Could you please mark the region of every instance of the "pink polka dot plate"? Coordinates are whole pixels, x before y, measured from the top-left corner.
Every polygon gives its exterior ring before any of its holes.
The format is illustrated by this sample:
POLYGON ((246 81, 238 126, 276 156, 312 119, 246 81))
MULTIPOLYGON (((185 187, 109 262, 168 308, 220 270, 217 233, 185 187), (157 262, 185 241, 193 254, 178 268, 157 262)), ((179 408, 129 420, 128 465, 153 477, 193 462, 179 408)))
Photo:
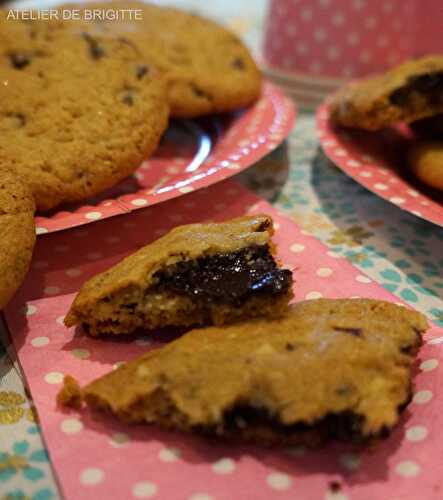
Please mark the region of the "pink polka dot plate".
POLYGON ((434 500, 441 499, 441 466, 443 454, 443 441, 440 437, 443 420, 441 382, 443 359, 443 329, 432 326, 425 336, 425 342, 418 355, 413 399, 392 434, 371 450, 333 444, 322 450, 311 451, 300 448, 265 449, 159 430, 156 426, 125 425, 110 416, 86 411, 64 411, 56 407, 55 398, 65 373, 72 374, 83 384, 111 370, 115 366, 169 340, 165 333, 114 340, 88 337, 80 331, 63 327, 63 318, 81 284, 95 273, 102 271, 178 224, 196 222, 208 219, 222 220, 247 213, 268 213, 274 218, 279 260, 295 271, 295 300, 362 296, 392 301, 396 298, 285 217, 265 202, 230 179, 208 188, 137 212, 129 216, 103 221, 92 228, 81 227, 48 235, 38 240, 29 276, 5 312, 8 327, 36 406, 49 455, 66 500, 151 498, 161 500, 378 500, 434 500))
POLYGON ((249 108, 232 114, 211 116, 203 120, 172 122, 154 156, 142 163, 135 174, 101 195, 80 205, 64 207, 48 216, 36 216, 37 234, 42 234, 85 224, 128 212, 168 200, 213 184, 232 176, 247 168, 278 146, 292 129, 297 114, 292 100, 284 95, 278 87, 268 82, 264 82, 261 98, 249 108))
POLYGON ((317 130, 321 145, 326 155, 346 174, 378 196, 419 217, 438 225, 443 226, 443 195, 425 186, 410 174, 405 156, 411 139, 410 131, 405 125, 376 132, 370 132, 354 129, 347 129, 335 126, 330 119, 329 109, 327 102, 318 108, 317 115, 317 130))

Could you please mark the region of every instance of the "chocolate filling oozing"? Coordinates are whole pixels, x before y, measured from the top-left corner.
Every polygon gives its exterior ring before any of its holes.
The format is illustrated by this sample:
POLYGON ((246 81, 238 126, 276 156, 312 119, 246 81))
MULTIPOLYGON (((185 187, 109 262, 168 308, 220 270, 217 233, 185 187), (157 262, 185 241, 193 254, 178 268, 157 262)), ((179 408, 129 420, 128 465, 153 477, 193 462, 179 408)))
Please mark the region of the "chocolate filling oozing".
POLYGON ((394 105, 403 106, 410 104, 411 99, 414 93, 423 94, 431 105, 440 103, 443 99, 443 71, 439 71, 410 77, 405 86, 398 89, 391 93, 389 97, 390 102, 394 105))
POLYGON ((335 440, 355 443, 356 444, 363 443, 373 438, 381 438, 389 436, 389 428, 383 427, 377 435, 368 436, 363 433, 364 417, 349 410, 334 414, 330 412, 318 421, 312 424, 301 422, 289 425, 282 424, 277 418, 272 416, 266 409, 256 408, 246 405, 236 407, 225 413, 222 424, 214 428, 199 428, 194 430, 206 433, 223 435, 230 437, 242 436, 254 440, 261 441, 265 435, 269 444, 285 443, 289 444, 294 442, 308 446, 316 446, 330 440, 335 440))
POLYGON ((287 293, 291 285, 292 279, 292 271, 285 269, 279 269, 267 245, 261 246, 256 245, 235 252, 201 257, 192 261, 183 261, 158 272, 154 275, 157 281, 156 290, 172 292, 193 297, 207 303, 220 303, 238 306, 243 304, 252 295, 278 296, 287 293))

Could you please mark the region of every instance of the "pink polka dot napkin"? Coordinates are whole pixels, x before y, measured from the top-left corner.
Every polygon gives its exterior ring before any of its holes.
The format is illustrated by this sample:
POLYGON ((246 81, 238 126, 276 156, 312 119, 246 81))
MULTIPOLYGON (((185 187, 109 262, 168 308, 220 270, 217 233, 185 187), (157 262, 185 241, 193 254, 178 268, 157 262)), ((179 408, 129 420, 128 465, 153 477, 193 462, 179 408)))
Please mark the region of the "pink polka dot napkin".
POLYGON ((443 330, 434 327, 426 336, 426 342, 419 354, 414 397, 399 426, 388 439, 372 450, 364 451, 344 445, 331 445, 323 450, 309 451, 299 448, 269 450, 251 446, 239 446, 182 434, 162 431, 153 426, 131 426, 122 424, 110 416, 84 410, 80 413, 57 409, 55 399, 64 374, 70 373, 83 384, 111 370, 114 366, 166 341, 158 336, 111 340, 90 338, 78 331, 64 327, 62 321, 80 285, 92 275, 107 268, 178 224, 207 220, 222 220, 247 213, 267 212, 274 217, 280 259, 294 270, 296 300, 329 297, 361 296, 395 300, 391 295, 277 212, 265 202, 230 180, 217 185, 154 207, 95 223, 87 227, 41 236, 38 241, 31 271, 27 280, 5 312, 8 326, 38 412, 47 447, 63 493, 67 499, 107 499, 154 498, 164 500, 268 500, 272 499, 329 500, 408 500, 441 498, 440 475, 443 459, 443 442, 438 434, 443 423, 439 384, 443 330))

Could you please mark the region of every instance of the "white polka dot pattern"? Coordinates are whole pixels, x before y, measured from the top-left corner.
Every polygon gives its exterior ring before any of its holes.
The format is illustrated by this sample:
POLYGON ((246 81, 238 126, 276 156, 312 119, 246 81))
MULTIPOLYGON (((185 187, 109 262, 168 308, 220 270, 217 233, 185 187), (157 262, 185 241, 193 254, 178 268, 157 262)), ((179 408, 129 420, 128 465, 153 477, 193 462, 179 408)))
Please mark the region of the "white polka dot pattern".
POLYGON ((64 420, 63 420, 61 424, 61 429, 64 434, 76 434, 80 432, 83 428, 83 423, 79 420, 76 418, 68 418, 64 420))
POLYGON ((44 380, 49 384, 61 384, 63 380, 64 375, 62 373, 58 372, 49 372, 44 376, 44 380))
POLYGON ((93 486, 98 484, 104 479, 104 474, 102 470, 98 468, 88 468, 83 470, 80 476, 80 484, 87 486, 93 486))
POLYGON ((102 213, 97 211, 91 211, 93 212, 88 212, 85 214, 85 218, 89 220, 97 220, 101 218, 102 217, 102 213))
POLYGON ((42 336, 40 337, 36 337, 31 340, 31 345, 35 347, 41 347, 46 346, 50 342, 48 337, 42 336))
POLYGON ((396 473, 399 475, 406 478, 409 477, 413 477, 417 476, 420 472, 420 466, 415 462, 410 460, 406 460, 399 463, 395 468, 396 473))
POLYGON ((433 397, 433 395, 432 391, 428 390, 421 390, 417 392, 416 392, 414 396, 412 401, 416 404, 421 405, 428 403, 433 397))
POLYGON ((304 251, 305 250, 305 246, 302 244, 298 243, 294 243, 290 248, 291 252, 298 253, 300 253, 304 251))
POLYGON ((401 8, 401 0, 394 0, 396 17, 393 23, 387 23, 382 3, 361 0, 345 1, 282 0, 272 2, 266 28, 264 46, 264 59, 271 68, 281 68, 288 72, 306 76, 311 75, 314 65, 321 67, 321 75, 333 79, 340 79, 351 74, 361 76, 378 71, 412 55, 411 43, 403 43, 398 36, 398 30, 413 23, 412 12, 401 8), (299 57, 291 58, 295 41, 296 49, 303 40, 304 51, 298 51, 299 57), (378 29, 381 24, 384 30, 378 29), (390 50, 385 50, 388 45, 390 50))
POLYGON ((428 431, 426 427, 422 426, 413 426, 409 428, 408 428, 406 432, 406 437, 409 441, 416 442, 424 440, 427 436, 428 435, 428 431))
POLYGON ((420 364, 420 368, 421 370, 426 372, 434 370, 439 365, 439 361, 437 359, 433 358, 434 359, 429 359, 424 361, 420 364))
POLYGON ((163 448, 159 453, 158 457, 161 461, 166 462, 175 462, 180 459, 181 454, 180 450, 177 448, 163 448))
POLYGON ((132 493, 135 498, 151 498, 155 496, 157 492, 157 486, 153 482, 149 481, 145 481, 136 483, 132 489, 132 493))
POLYGON ((266 480, 267 483, 272 489, 280 491, 290 489, 292 482, 289 476, 282 473, 274 472, 269 474, 266 480))
POLYGON ((235 463, 232 459, 228 458, 223 458, 216 462, 212 465, 212 469, 217 473, 220 474, 228 474, 232 473, 235 469, 235 463))

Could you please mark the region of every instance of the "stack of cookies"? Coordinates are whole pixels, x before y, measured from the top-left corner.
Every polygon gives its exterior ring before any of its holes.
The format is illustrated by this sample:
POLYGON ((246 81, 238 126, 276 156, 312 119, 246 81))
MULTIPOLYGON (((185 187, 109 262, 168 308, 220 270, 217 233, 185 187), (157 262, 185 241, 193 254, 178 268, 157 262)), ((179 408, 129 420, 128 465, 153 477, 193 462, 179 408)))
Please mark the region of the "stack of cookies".
POLYGON ((225 112, 249 105, 259 96, 261 85, 260 73, 247 49, 236 36, 209 20, 171 8, 163 8, 138 2, 107 2, 102 4, 60 5, 60 12, 67 9, 134 9, 140 16, 107 22, 86 21, 84 15, 78 20, 63 21, 62 15, 46 20, 27 21, 10 17, 7 10, 0 10, 0 176, 3 188, 12 196, 19 182, 26 184, 21 188, 31 198, 17 209, 18 200, 4 210, 21 211, 21 217, 28 216, 27 222, 14 237, 28 230, 23 236, 23 245, 16 246, 21 262, 14 265, 7 251, 0 253, 0 271, 4 273, 13 266, 16 271, 6 287, 11 294, 23 278, 32 252, 32 204, 38 212, 52 210, 63 204, 84 200, 114 185, 135 171, 156 148, 168 124, 169 117, 197 117, 211 113, 225 112))
POLYGON ((433 55, 419 59, 407 61, 383 74, 350 83, 340 90, 331 103, 332 119, 339 125, 374 131, 402 122, 409 125, 415 134, 408 155, 410 167, 414 175, 425 184, 443 192, 443 55, 433 55))

